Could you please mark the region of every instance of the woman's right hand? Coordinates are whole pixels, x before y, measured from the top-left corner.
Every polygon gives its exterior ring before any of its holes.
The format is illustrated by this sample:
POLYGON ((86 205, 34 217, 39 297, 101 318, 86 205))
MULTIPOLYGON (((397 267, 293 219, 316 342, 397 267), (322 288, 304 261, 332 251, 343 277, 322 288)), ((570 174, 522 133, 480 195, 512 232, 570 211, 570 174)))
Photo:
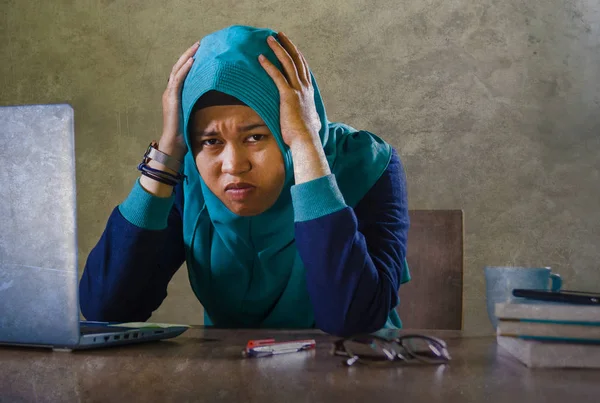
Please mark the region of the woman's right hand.
MULTIPOLYGON (((193 56, 199 47, 199 41, 185 51, 174 66, 170 74, 167 87, 162 96, 163 114, 163 131, 157 148, 164 153, 182 162, 187 149, 183 135, 180 131, 181 127, 180 121, 181 95, 181 91, 183 83, 193 63, 193 56)), ((173 187, 155 180, 149 177, 142 175, 139 180, 142 187, 148 192, 158 197, 169 198, 173 192, 173 187)), ((156 161, 150 160, 147 165, 152 168, 166 171, 172 174, 178 173, 156 161)))
POLYGON ((162 135, 159 141, 159 150, 175 158, 181 162, 187 150, 181 129, 180 114, 181 91, 183 83, 194 61, 193 56, 199 47, 199 42, 197 42, 185 51, 173 67, 169 78, 167 87, 162 96, 163 114, 163 130, 162 135))

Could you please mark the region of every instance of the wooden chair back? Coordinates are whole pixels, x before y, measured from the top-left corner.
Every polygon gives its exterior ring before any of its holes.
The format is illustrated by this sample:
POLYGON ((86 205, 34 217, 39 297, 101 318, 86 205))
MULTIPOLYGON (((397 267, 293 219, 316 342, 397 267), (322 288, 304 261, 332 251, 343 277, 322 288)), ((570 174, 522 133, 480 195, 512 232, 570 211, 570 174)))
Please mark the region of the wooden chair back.
POLYGON ((462 210, 409 210, 411 224, 408 235, 407 252, 407 259, 412 279, 399 288, 400 303, 397 309, 403 324, 403 328, 416 329, 452 329, 461 330, 463 325, 463 317, 462 313, 463 301, 464 231, 462 210))

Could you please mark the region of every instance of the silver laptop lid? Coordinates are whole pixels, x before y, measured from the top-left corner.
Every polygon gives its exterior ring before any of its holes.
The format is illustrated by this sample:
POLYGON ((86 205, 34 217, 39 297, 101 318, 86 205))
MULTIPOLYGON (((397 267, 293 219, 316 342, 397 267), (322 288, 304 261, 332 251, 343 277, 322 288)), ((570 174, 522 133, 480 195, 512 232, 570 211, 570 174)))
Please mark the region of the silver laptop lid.
POLYGON ((66 104, 0 107, 0 338, 0 343, 75 345, 79 339, 79 315, 77 257, 75 166, 74 143, 74 113, 72 107, 66 104))

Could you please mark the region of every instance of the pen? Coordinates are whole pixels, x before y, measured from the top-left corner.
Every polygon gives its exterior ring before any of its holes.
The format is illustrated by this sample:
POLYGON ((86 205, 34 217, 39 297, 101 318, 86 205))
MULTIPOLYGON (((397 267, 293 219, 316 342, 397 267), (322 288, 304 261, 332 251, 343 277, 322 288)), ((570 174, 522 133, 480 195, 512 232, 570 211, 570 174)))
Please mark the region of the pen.
POLYGON ((316 344, 315 340, 300 340, 280 342, 275 341, 275 339, 263 339, 261 340, 250 340, 242 354, 243 356, 251 358, 252 357, 256 358, 270 356, 280 354, 298 352, 315 348, 316 344))

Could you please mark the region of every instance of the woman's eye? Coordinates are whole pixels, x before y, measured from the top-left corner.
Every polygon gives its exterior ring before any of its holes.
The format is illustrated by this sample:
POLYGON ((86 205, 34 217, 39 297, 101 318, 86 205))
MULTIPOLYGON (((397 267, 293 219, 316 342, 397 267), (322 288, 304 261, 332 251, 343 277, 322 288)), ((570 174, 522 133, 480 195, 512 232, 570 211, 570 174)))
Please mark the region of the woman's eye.
POLYGON ((209 139, 201 141, 201 145, 204 146, 209 146, 216 145, 218 141, 217 139, 209 139))
POLYGON ((265 135, 255 134, 257 135, 252 135, 248 137, 248 140, 251 142, 257 142, 261 140, 265 137, 266 137, 265 135))

